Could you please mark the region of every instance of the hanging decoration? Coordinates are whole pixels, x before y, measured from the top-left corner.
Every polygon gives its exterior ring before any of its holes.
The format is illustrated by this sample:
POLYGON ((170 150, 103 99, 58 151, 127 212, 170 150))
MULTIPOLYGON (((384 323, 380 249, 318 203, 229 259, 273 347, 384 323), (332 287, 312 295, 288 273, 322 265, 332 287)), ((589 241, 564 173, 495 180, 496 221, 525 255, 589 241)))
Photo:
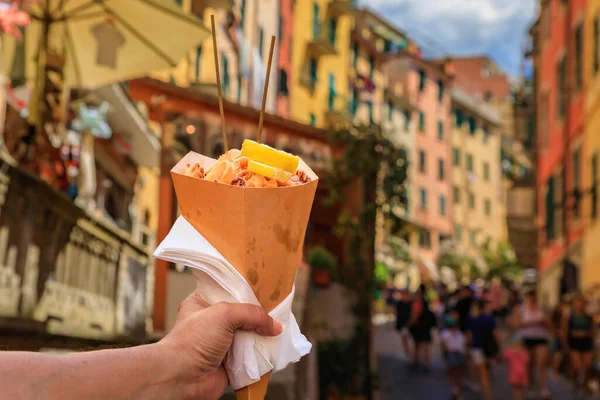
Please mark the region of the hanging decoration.
POLYGON ((29 14, 20 8, 21 0, 14 0, 12 4, 7 8, 0 8, 0 30, 13 37, 21 41, 23 37, 20 28, 28 26, 31 22, 29 14))
POLYGON ((95 207, 94 197, 96 193, 96 174, 94 150, 94 138, 109 139, 112 135, 112 129, 106 121, 106 116, 109 109, 109 103, 103 102, 97 107, 92 107, 85 104, 79 105, 76 110, 77 116, 73 121, 71 125, 72 129, 81 135, 79 151, 79 161, 71 160, 67 168, 71 167, 70 176, 71 174, 70 195, 75 195, 80 206, 90 211, 94 211, 95 207), (77 181, 77 187, 73 189, 72 185, 77 181))

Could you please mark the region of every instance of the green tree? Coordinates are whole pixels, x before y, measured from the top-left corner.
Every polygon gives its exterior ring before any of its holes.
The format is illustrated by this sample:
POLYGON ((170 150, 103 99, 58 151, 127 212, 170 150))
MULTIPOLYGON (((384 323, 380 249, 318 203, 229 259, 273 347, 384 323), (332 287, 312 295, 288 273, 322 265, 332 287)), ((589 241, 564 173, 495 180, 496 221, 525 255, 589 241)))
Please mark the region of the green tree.
MULTIPOLYGON (((343 210, 339 217, 336 232, 345 239, 347 246, 347 260, 343 268, 338 271, 340 281, 350 292, 354 301, 353 308, 357 320, 353 341, 358 344, 353 350, 354 361, 359 367, 352 379, 360 384, 358 392, 345 394, 363 395, 370 399, 373 391, 373 378, 371 374, 370 363, 372 330, 371 317, 373 294, 377 284, 375 273, 375 244, 376 220, 378 213, 383 213, 385 218, 394 218, 393 210, 399 207, 405 207, 407 203, 405 186, 408 163, 406 150, 395 146, 379 126, 372 124, 368 126, 355 126, 333 132, 331 139, 332 145, 340 149, 342 154, 334 160, 330 173, 323 177, 330 192, 324 204, 344 206, 346 193, 351 189, 357 188, 362 197, 362 207, 360 211, 343 210)), ((402 221, 395 221, 397 229, 402 221)))

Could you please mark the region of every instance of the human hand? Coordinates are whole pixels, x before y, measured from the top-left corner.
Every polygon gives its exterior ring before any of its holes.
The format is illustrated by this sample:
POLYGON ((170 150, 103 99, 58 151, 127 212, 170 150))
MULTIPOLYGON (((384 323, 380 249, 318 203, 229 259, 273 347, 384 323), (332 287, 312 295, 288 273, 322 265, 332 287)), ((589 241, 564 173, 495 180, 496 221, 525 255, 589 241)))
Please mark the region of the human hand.
POLYGON ((247 304, 220 303, 210 306, 195 292, 186 298, 180 306, 174 328, 159 344, 167 348, 175 364, 182 368, 192 372, 191 393, 190 397, 196 399, 216 400, 225 392, 228 383, 227 376, 222 364, 227 352, 231 346, 235 330, 253 331, 262 336, 278 336, 282 331, 281 324, 273 320, 264 309, 258 306, 247 304))

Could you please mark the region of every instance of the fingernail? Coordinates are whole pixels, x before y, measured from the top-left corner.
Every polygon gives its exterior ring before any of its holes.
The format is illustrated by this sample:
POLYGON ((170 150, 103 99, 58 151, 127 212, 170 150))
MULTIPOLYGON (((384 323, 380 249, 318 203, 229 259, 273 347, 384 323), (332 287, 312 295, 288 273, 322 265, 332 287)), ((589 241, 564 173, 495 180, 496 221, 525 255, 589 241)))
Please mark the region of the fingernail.
POLYGON ((283 329, 283 328, 282 324, 277 321, 274 321, 273 324, 273 330, 275 335, 279 335, 282 333, 283 329))

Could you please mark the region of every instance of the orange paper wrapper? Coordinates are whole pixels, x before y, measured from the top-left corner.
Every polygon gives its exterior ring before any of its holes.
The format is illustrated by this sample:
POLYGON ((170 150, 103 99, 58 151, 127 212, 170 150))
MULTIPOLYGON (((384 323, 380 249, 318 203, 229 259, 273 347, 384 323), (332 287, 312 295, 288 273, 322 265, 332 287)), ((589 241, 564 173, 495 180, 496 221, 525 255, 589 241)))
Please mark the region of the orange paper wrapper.
MULTIPOLYGON (((300 186, 271 188, 248 188, 228 185, 190 177, 179 173, 183 166, 197 162, 207 170, 217 161, 191 151, 171 170, 171 174, 182 214, 187 221, 215 247, 240 273, 250 285, 262 307, 269 312, 291 293, 302 252, 306 230, 318 182, 316 174, 301 160, 299 167, 311 178, 311 182, 300 186)), ((238 400, 263 400, 266 393, 270 372, 258 382, 235 392, 238 400)))

